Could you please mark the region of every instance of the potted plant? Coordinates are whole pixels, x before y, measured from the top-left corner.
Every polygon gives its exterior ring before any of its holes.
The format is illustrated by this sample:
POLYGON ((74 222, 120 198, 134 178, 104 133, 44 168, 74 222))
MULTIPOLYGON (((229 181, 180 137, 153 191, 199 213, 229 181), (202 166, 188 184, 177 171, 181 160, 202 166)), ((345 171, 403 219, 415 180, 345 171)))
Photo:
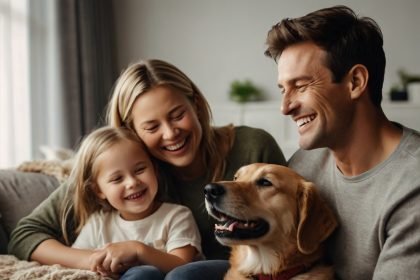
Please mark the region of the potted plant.
POLYGON ((263 99, 263 95, 261 90, 256 87, 250 80, 241 81, 237 80, 235 80, 230 84, 230 88, 229 95, 230 99, 239 103, 243 103, 253 101, 258 101, 263 99))

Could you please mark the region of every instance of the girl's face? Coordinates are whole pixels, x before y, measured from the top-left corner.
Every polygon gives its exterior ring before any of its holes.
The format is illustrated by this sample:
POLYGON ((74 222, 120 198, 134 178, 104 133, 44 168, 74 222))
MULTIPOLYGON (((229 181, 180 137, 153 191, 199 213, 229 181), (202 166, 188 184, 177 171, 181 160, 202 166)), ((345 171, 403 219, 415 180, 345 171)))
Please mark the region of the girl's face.
POLYGON ((122 140, 109 148, 104 152, 98 156, 95 162, 96 169, 98 170, 96 181, 98 187, 96 192, 101 199, 106 199, 114 208, 118 210, 122 218, 126 220, 137 220, 148 216, 154 212, 155 208, 155 199, 158 189, 158 184, 157 179, 153 165, 148 155, 140 144, 130 140, 122 140))
POLYGON ((181 170, 186 168, 191 171, 201 168, 200 163, 199 153, 198 153, 202 137, 202 128, 199 122, 196 111, 192 104, 184 94, 169 86, 158 86, 140 95, 133 104, 132 115, 134 122, 134 127, 136 132, 146 145, 153 156, 178 168, 181 170))

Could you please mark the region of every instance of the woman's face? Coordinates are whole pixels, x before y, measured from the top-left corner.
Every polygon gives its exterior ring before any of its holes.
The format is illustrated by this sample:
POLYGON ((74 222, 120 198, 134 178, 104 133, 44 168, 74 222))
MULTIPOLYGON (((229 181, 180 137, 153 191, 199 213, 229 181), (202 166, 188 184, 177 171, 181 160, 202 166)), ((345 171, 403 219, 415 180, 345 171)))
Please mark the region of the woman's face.
POLYGON ((177 90, 169 86, 158 86, 138 96, 133 105, 132 114, 134 127, 137 134, 142 139, 152 155, 158 159, 180 168, 191 168, 196 167, 200 160, 198 153, 202 137, 202 128, 199 122, 196 111, 193 105, 185 95, 177 90))

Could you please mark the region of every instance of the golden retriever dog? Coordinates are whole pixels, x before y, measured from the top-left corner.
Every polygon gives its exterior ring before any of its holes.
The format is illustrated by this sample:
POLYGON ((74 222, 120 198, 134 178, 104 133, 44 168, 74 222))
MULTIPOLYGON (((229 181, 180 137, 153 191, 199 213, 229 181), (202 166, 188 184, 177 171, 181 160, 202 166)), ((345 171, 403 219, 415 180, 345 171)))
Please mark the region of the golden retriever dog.
POLYGON ((215 226, 215 236, 221 244, 231 247, 230 268, 225 276, 224 280, 267 279, 333 279, 333 268, 322 264, 323 250, 322 242, 333 232, 337 225, 335 217, 318 193, 313 183, 307 181, 291 169, 280 165, 256 163, 242 167, 236 173, 233 181, 224 181, 212 183, 205 186, 205 203, 208 213, 220 222, 215 226))

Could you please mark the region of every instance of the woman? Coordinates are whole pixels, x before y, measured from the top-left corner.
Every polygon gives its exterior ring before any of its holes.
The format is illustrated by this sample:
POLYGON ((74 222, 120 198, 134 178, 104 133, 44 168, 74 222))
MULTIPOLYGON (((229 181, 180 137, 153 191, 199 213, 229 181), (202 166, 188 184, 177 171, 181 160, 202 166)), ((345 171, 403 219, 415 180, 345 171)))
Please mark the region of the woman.
MULTIPOLYGON (((189 207, 193 213, 202 237, 203 252, 207 259, 227 259, 228 253, 227 249, 218 244, 213 235, 214 222, 209 218, 204 208, 203 197, 203 187, 212 180, 232 179, 235 172, 240 166, 254 162, 285 164, 284 156, 272 136, 262 130, 246 127, 237 127, 229 126, 217 128, 211 126, 211 112, 208 104, 201 92, 187 76, 173 65, 160 60, 147 60, 132 65, 125 70, 117 81, 108 109, 108 123, 112 126, 125 126, 135 131, 145 144, 151 154, 158 160, 165 174, 169 177, 166 193, 168 200, 178 202, 189 207)), ((60 206, 65 199, 67 186, 64 184, 28 216, 21 221, 12 233, 9 251, 23 259, 30 259, 46 264, 58 263, 66 266, 86 268, 87 260, 92 253, 90 251, 73 249, 69 247, 76 237, 73 230, 78 222, 64 217, 72 217, 72 211, 67 211, 60 217, 60 206), (60 223, 67 221, 66 227, 70 243, 64 245, 60 223), (49 253, 55 250, 55 254, 49 253)), ((196 271, 200 271, 200 280, 206 275, 211 279, 215 279, 227 270, 227 261, 204 261, 174 270, 167 275, 167 279, 187 279, 196 271)))

